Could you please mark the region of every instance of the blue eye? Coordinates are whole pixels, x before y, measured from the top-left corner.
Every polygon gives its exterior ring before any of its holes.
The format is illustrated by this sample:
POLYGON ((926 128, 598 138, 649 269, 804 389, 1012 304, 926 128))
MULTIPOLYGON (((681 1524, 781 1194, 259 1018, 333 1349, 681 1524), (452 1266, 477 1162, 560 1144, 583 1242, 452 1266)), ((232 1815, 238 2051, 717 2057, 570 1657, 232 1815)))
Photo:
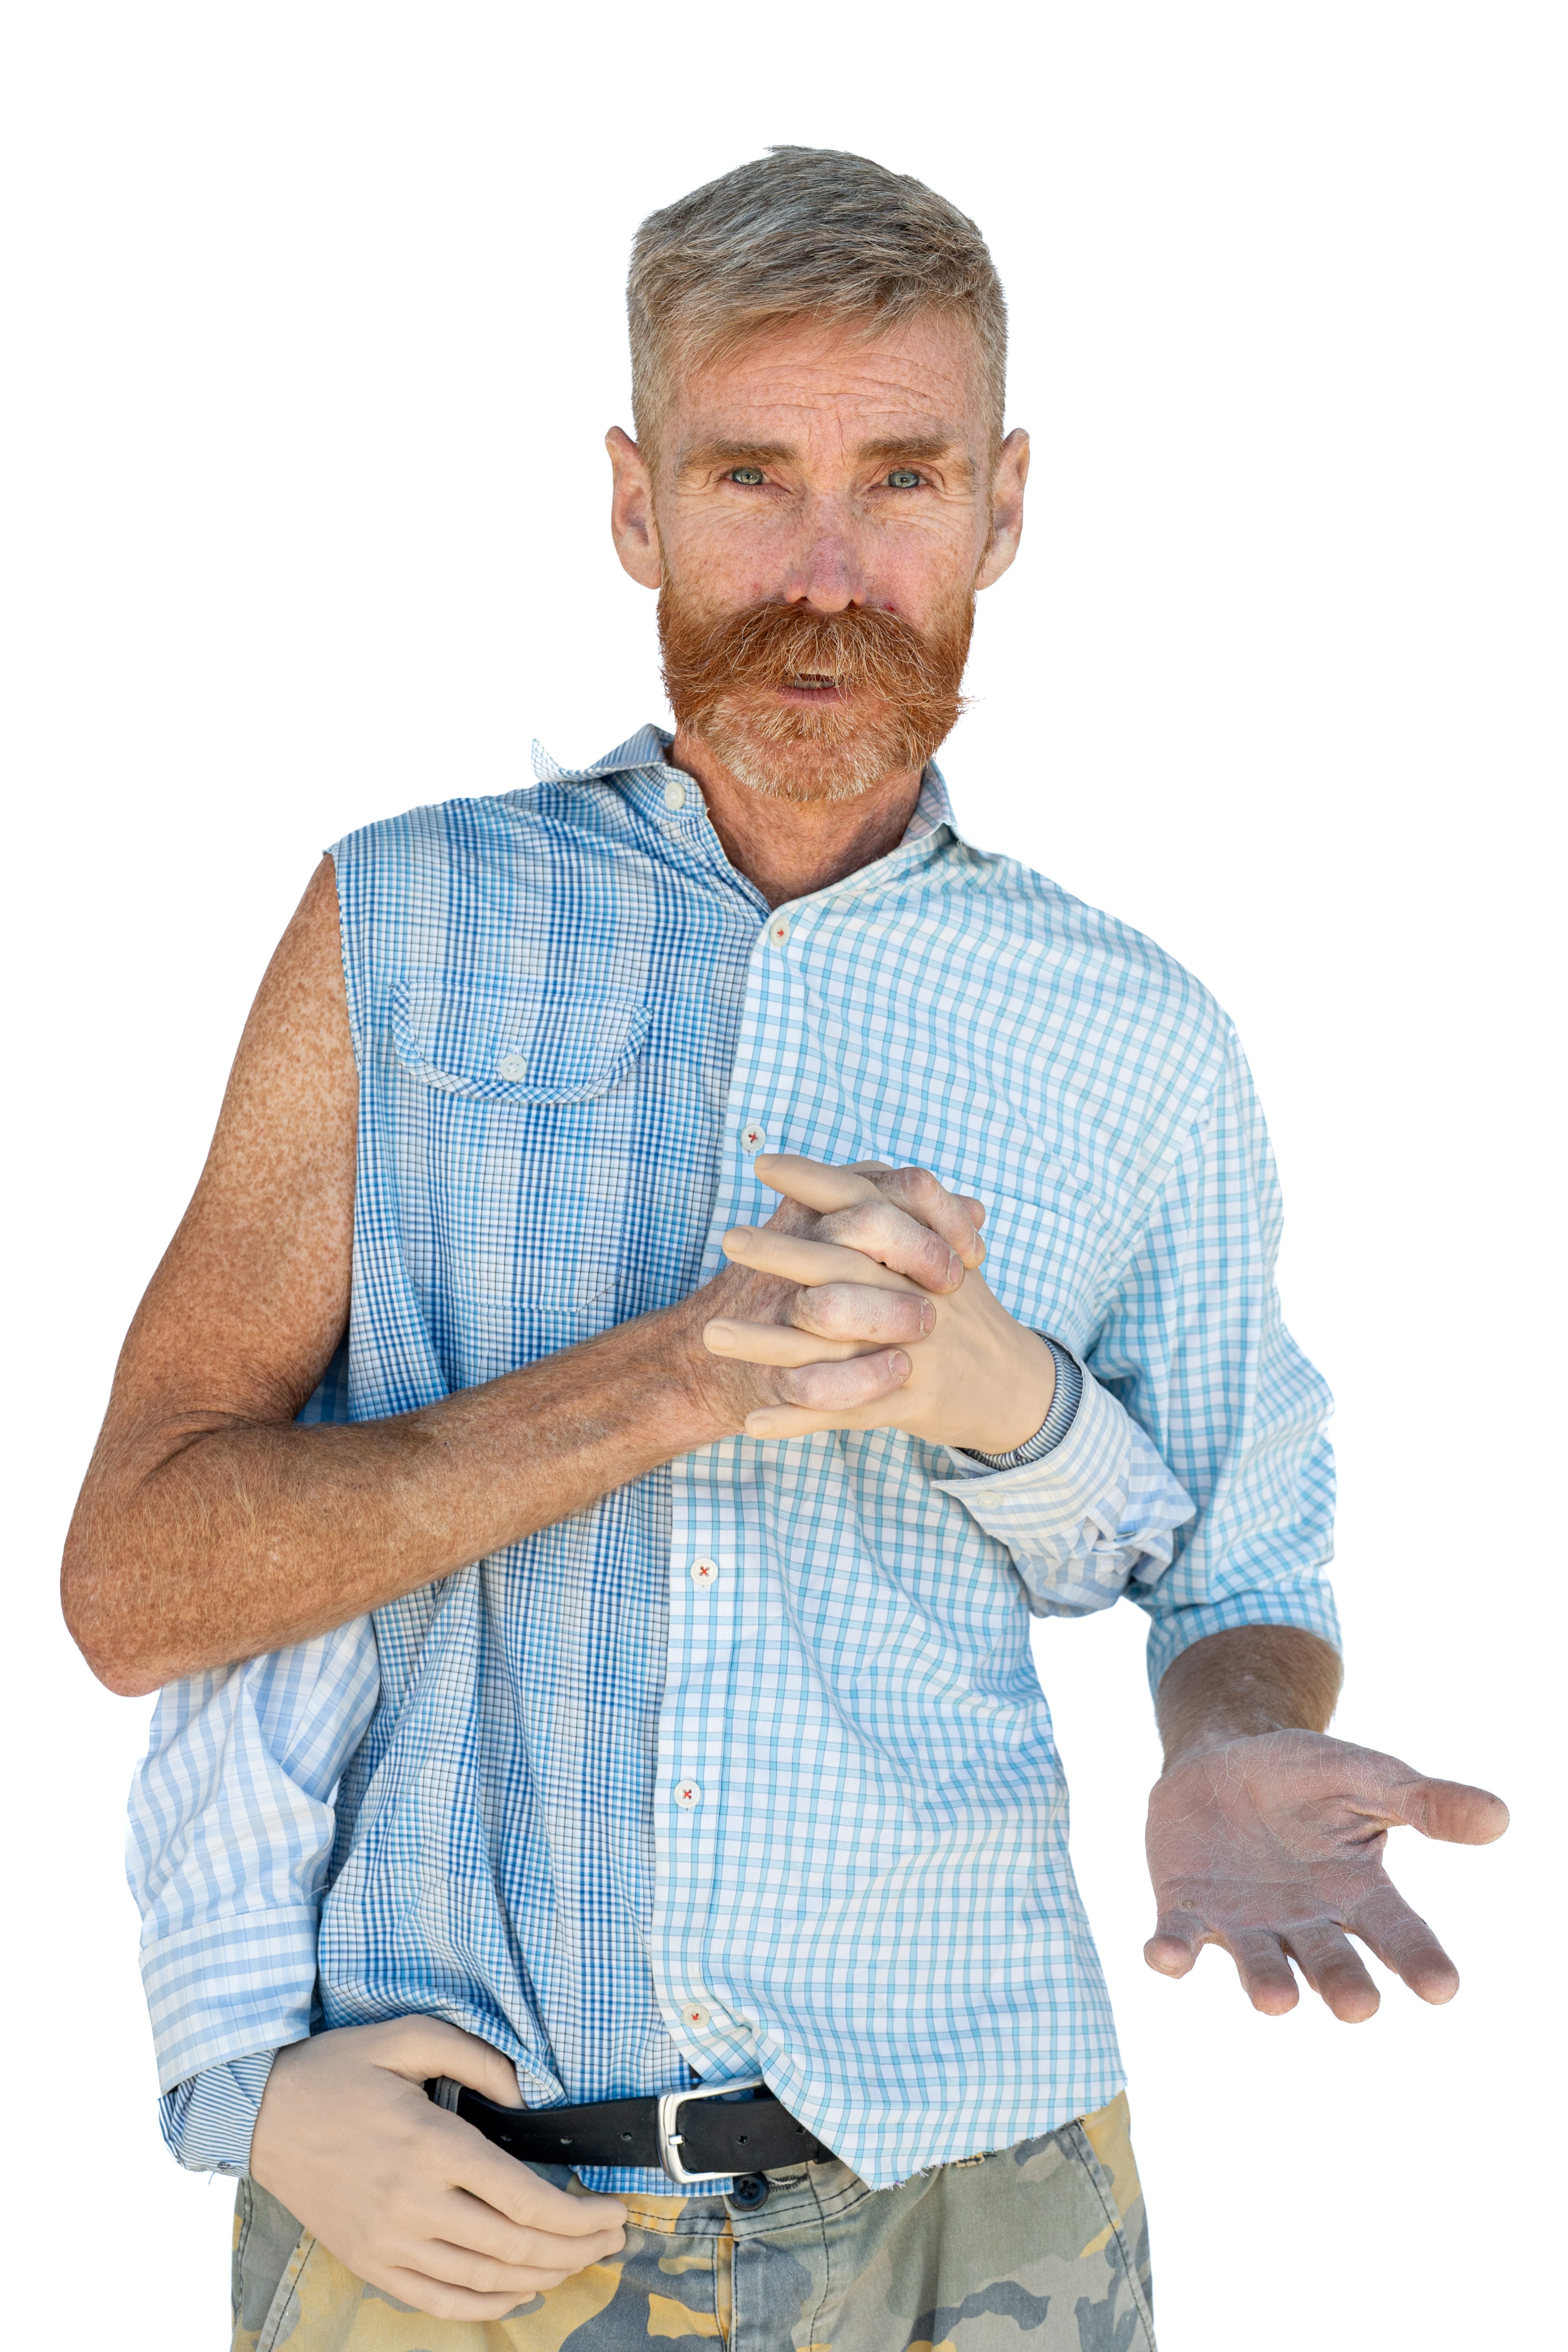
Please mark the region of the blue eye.
POLYGON ((763 483, 764 477, 761 469, 752 466, 742 466, 731 468, 727 478, 745 487, 758 486, 763 483))
POLYGON ((899 489, 913 488, 920 486, 921 478, 917 472, 910 469, 896 469, 887 478, 887 486, 899 489))

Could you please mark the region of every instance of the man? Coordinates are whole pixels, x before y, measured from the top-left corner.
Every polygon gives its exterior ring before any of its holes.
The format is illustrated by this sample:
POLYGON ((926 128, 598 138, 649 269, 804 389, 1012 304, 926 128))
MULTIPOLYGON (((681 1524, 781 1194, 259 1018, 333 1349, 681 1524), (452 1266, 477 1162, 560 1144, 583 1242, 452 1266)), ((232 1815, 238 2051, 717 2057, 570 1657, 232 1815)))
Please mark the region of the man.
POLYGON ((674 739, 649 728, 587 771, 541 761, 533 791, 420 810, 340 842, 310 887, 258 995, 199 1191, 133 1325, 67 1555, 67 1609, 95 1670, 125 1692, 165 1685, 132 1817, 167 2135, 184 2161, 241 2174, 235 2343, 322 2347, 627 2347, 662 2336, 847 2352, 1152 2342, 1140 2199, 1105 1990, 1067 1859, 1065 1792, 1028 1648, 1029 1612, 1144 1606, 1166 1765, 1150 1804, 1155 1967, 1178 1976, 1217 1940, 1262 2011, 1294 2005, 1292 1961, 1342 2019, 1378 2004, 1349 1929, 1430 2001, 1457 1990, 1452 1965, 1380 1869, 1390 1824, 1474 1843, 1505 1826, 1499 1801, 1324 1737, 1340 1680, 1329 1558, 1328 1395, 1278 1318, 1275 1180, 1240 1049, 1205 992, 1150 942, 957 837, 931 756, 955 719, 973 604, 1018 547, 1028 444, 1002 427, 1005 314, 980 234, 940 197, 855 156, 777 149, 646 222, 631 267, 635 442, 611 432, 616 550, 658 602, 674 739))

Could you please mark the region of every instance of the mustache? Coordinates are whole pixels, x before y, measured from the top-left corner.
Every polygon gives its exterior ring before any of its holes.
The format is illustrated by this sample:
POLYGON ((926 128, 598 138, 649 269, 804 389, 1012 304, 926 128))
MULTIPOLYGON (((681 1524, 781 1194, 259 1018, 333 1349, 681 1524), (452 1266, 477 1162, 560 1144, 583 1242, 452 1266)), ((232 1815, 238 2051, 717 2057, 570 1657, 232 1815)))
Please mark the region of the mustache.
POLYGON ((848 698, 871 698, 891 707, 909 748, 925 758, 951 731, 964 704, 960 688, 973 627, 973 598, 963 602, 923 634, 897 614, 864 607, 825 614, 796 605, 760 603, 727 613, 703 613, 667 586, 660 593, 658 622, 666 687, 677 719, 697 732, 720 704, 768 688, 810 681, 828 681, 848 698))

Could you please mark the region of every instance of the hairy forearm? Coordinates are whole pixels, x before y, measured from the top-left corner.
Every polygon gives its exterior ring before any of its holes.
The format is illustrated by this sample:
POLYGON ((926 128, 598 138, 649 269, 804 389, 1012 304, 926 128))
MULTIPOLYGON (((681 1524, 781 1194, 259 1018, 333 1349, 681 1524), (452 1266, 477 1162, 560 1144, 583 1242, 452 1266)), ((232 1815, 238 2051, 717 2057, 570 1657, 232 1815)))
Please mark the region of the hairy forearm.
POLYGON ((1161 1681, 1155 1706, 1167 1769, 1184 1758, 1237 1737, 1292 1729, 1324 1730, 1331 1717, 1342 1678, 1339 1653, 1317 1636, 1296 1628, 1264 1625, 1230 1629, 1198 1641, 1176 1658, 1161 1681))
POLYGON ((183 1675, 264 1653, 325 1631, 569 1516, 661 1463, 738 1428, 717 1387, 697 1376, 690 1302, 684 1302, 416 1412, 373 1423, 301 1427, 291 1423, 224 1421, 139 1432, 94 1460, 68 1542, 62 1591, 69 1628, 99 1677, 122 1695, 140 1695, 183 1675))

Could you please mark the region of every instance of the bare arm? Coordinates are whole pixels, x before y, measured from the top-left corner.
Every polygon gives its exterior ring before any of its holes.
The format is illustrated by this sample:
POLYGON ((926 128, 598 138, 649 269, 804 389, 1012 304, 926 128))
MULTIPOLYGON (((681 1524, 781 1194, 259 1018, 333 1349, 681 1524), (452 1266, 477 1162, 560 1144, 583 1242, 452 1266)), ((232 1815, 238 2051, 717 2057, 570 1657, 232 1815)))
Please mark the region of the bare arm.
MULTIPOLYGON (((720 1363, 701 1347, 701 1328, 716 1314, 782 1317, 797 1286, 733 1266, 688 1300, 412 1414, 354 1425, 299 1427, 293 1418, 317 1384, 348 1323, 353 1239, 357 1083, 342 969, 334 868, 324 859, 271 961, 245 1030, 208 1160, 193 1200, 132 1324, 67 1545, 61 1590, 68 1626, 99 1677, 123 1695, 310 1637, 562 1518, 671 1457, 740 1430, 747 1412, 772 1399, 864 1403, 899 1386, 931 1310, 919 1294, 869 1288, 837 1331, 868 1352, 787 1372, 720 1363)), ((887 1171, 879 1180, 915 1213, 888 1205, 887 1262, 939 1294, 963 1281, 963 1267, 939 1233, 977 1252, 971 1211, 918 1171, 887 1171)), ((787 1202, 780 1216, 811 1231, 811 1216, 787 1202)))

